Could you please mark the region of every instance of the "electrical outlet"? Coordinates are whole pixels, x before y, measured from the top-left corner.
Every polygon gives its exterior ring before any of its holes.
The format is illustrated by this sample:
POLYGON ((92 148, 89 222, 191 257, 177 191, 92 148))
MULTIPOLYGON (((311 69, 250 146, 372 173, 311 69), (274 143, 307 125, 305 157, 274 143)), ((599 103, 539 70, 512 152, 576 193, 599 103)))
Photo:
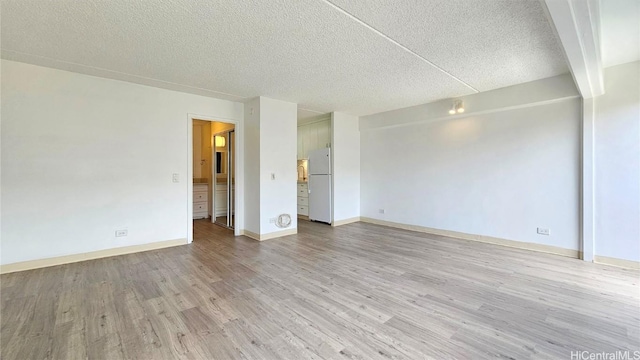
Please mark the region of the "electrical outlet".
POLYGON ((550 235, 550 230, 547 228, 537 228, 537 233, 541 235, 548 235, 546 236, 550 235))
POLYGON ((173 173, 172 178, 173 183, 179 183, 179 174, 177 173, 173 173))
POLYGON ((377 211, 381 214, 384 214, 385 212, 385 210, 384 209, 380 209, 377 211))
POLYGON ((269 223, 271 223, 275 224, 277 219, 278 218, 270 218, 269 221, 269 223))
POLYGON ((124 237, 128 235, 128 230, 124 229, 122 230, 116 230, 115 235, 117 237, 124 237))

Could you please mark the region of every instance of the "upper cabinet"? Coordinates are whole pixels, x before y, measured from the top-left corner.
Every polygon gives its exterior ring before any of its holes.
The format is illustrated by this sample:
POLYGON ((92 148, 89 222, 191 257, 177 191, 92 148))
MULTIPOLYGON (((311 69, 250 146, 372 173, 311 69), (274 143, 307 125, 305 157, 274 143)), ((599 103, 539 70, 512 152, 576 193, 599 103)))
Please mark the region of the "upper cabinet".
POLYGON ((304 137, 302 133, 302 127, 298 127, 297 130, 297 159, 299 160, 304 158, 304 144, 303 139, 304 137))
POLYGON ((307 128, 304 131, 305 136, 303 138, 304 154, 305 154, 304 158, 308 158, 309 152, 318 148, 317 133, 318 123, 313 123, 303 127, 307 128))
POLYGON ((324 120, 326 121, 316 123, 311 125, 317 125, 316 128, 317 144, 317 148, 329 148, 331 140, 330 137, 331 132, 330 129, 330 120, 324 120))
POLYGON ((331 140, 330 119, 323 120, 300 126, 298 126, 297 157, 299 159, 307 159, 309 152, 317 149, 331 147, 331 140))

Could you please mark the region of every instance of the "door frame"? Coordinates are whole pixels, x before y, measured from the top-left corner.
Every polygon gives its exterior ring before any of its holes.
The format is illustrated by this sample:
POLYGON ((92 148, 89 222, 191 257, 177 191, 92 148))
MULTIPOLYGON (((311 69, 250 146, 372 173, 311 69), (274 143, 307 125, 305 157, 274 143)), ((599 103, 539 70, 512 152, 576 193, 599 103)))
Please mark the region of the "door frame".
POLYGON ((236 180, 234 201, 235 219, 234 236, 241 236, 241 230, 244 226, 244 174, 243 127, 242 121, 236 119, 217 116, 212 116, 188 113, 187 118, 187 182, 187 243, 193 242, 193 120, 201 120, 213 122, 222 122, 234 125, 235 137, 234 152, 235 150, 235 172, 236 180))

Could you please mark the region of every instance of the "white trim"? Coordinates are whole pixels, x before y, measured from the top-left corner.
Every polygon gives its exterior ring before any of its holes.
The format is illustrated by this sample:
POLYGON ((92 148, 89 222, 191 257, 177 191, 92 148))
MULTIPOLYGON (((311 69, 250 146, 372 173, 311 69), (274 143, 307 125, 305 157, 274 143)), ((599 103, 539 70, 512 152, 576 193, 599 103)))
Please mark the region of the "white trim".
POLYGON ((185 180, 187 183, 187 223, 188 221, 187 230, 187 243, 193 243, 193 119, 191 115, 188 115, 187 137, 188 139, 187 164, 188 168, 187 172, 187 176, 185 180))
MULTIPOLYGON (((244 227, 244 153, 243 149, 244 133, 243 122, 237 119, 218 116, 214 116, 189 113, 187 115, 187 132, 188 136, 187 147, 187 194, 187 240, 190 244, 193 240, 193 120, 215 121, 233 124, 235 133, 235 152, 236 162, 235 167, 236 175, 234 206, 235 212, 235 219, 234 236, 240 236, 241 232, 240 227, 244 227)), ((216 204, 211 204, 214 208, 216 204)), ((215 182, 214 187, 213 191, 215 191, 215 182)))
POLYGON ((547 245, 525 242, 499 238, 489 236, 470 234, 454 231, 431 228, 415 225, 404 224, 365 217, 361 217, 360 221, 370 223, 402 229, 432 234, 467 240, 475 241, 516 248, 554 254, 574 258, 580 258, 580 251, 574 250, 547 245))
POLYGON ((244 228, 241 232, 242 235, 250 238, 254 240, 260 241, 260 235, 258 234, 245 229, 244 228))
POLYGON ((263 234, 258 234, 245 229, 241 231, 241 234, 245 236, 258 241, 262 241, 281 237, 291 235, 297 234, 297 229, 290 229, 279 231, 263 234))
POLYGON ((582 100, 582 147, 581 166, 582 170, 581 183, 580 209, 581 215, 581 247, 583 260, 591 262, 594 261, 595 249, 595 232, 594 177, 594 133, 595 103, 593 98, 582 100))
POLYGON ((543 0, 544 7, 548 18, 553 27, 565 54, 566 59, 575 83, 582 96, 588 99, 604 94, 604 87, 600 43, 600 19, 599 0, 543 0))
POLYGON ((295 229, 290 229, 279 231, 263 234, 260 235, 260 241, 262 241, 281 237, 290 235, 294 235, 297 234, 297 228, 293 228, 295 229))
POLYGON ((330 112, 330 142, 331 146, 330 150, 331 172, 331 195, 331 209, 330 213, 331 219, 331 224, 333 224, 335 217, 336 202, 335 195, 335 177, 336 179, 335 163, 335 112, 330 112))
POLYGON ((624 268, 631 269, 640 269, 640 262, 636 261, 608 257, 596 255, 594 257, 594 262, 597 263, 624 268))
POLYGON ((361 217, 352 217, 354 218, 350 218, 341 220, 333 221, 333 223, 331 225, 334 227, 340 226, 361 221, 361 217))
POLYGON ((182 245, 187 245, 187 239, 178 239, 128 246, 101 250, 85 253, 75 254, 50 258, 41 259, 19 262, 0 266, 0 274, 22 271, 59 265, 95 259, 115 256, 153 250, 182 245))

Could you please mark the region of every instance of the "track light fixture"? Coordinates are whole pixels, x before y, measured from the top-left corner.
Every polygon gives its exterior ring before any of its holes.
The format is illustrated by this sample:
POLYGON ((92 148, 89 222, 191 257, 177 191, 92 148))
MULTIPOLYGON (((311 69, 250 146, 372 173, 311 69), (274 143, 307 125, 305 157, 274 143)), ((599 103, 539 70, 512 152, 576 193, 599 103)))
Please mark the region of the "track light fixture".
POLYGON ((456 100, 452 105, 451 109, 449 110, 449 114, 453 115, 457 113, 462 113, 465 111, 463 102, 460 100, 456 100))

